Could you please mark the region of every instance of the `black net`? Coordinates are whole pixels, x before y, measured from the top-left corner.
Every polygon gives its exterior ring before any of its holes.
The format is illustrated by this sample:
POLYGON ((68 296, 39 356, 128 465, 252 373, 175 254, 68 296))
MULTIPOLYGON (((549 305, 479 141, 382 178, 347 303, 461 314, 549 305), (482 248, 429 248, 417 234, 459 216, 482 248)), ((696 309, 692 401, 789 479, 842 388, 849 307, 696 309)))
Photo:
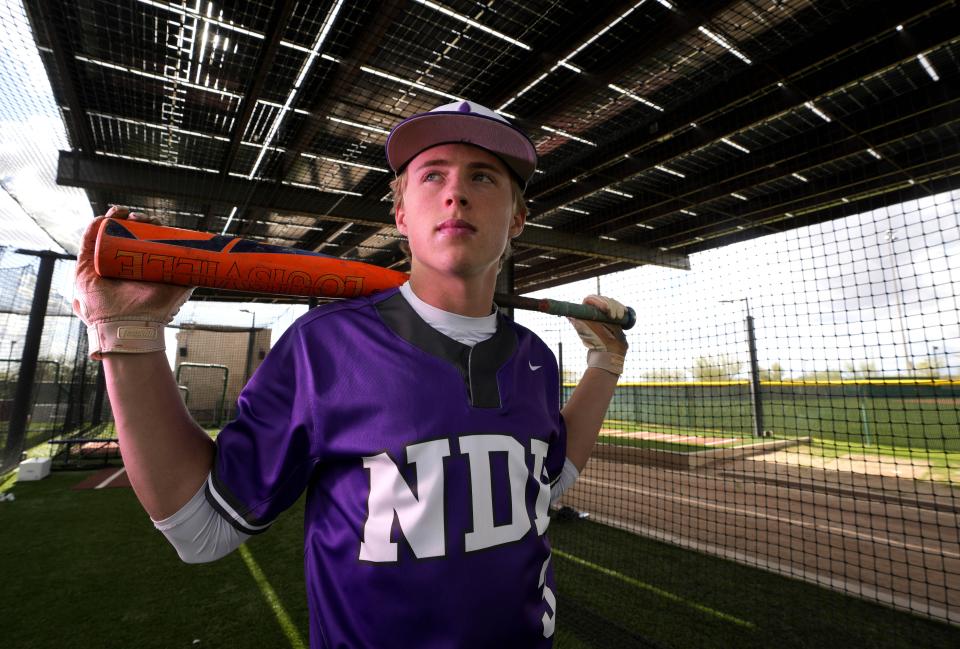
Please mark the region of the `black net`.
MULTIPOLYGON (((572 299, 598 290, 639 307, 626 367, 592 460, 572 491, 565 496, 554 538, 559 568, 577 575, 563 591, 585 607, 617 610, 617 599, 634 579, 649 583, 648 564, 635 564, 642 539, 653 539, 941 619, 950 619, 959 598, 956 564, 960 435, 958 357, 956 252, 960 241, 960 194, 953 191, 691 256, 691 270, 639 269, 549 290, 551 297, 572 299), (578 579, 601 566, 613 566, 620 584, 606 604, 598 602, 609 593, 580 587, 578 579), (606 526, 628 534, 602 531, 606 526)), ((585 363, 585 350, 567 330, 546 316, 519 315, 561 351, 568 398, 585 363)), ((657 587, 704 602, 690 587, 702 585, 704 565, 659 568, 657 587)), ((644 610, 662 595, 653 593, 628 605, 654 637, 666 639, 677 629, 644 610)), ((719 627, 724 613, 749 621, 762 608, 739 605, 710 611, 719 627)), ((751 583, 728 586, 748 600, 754 596, 751 583)), ((678 645, 695 646, 694 635, 678 645)))
POLYGON ((69 279, 72 275, 72 263, 43 260, 34 254, 23 254, 8 248, 0 248, 0 375, 2 382, 0 389, 0 440, 4 450, 2 471, 14 467, 21 460, 23 452, 56 436, 76 423, 75 412, 76 403, 71 396, 71 384, 89 382, 88 369, 83 362, 77 364, 78 350, 86 333, 71 311, 72 296, 69 279), (39 268, 44 261, 51 266, 52 277, 45 282, 39 268), (34 305, 34 298, 38 290, 48 292, 47 302, 34 305), (35 353, 24 359, 24 351, 32 338, 35 353), (67 293, 60 292, 65 285, 67 293))
MULTIPOLYGON (((72 255, 90 217, 118 204, 160 219, 166 224, 409 271, 390 207, 390 172, 382 152, 390 127, 409 115, 464 98, 498 109, 530 136, 541 162, 525 193, 530 213, 501 283, 507 291, 578 302, 590 292, 610 295, 638 311, 626 364, 593 457, 577 484, 556 507, 549 531, 558 583, 557 645, 562 647, 891 646, 956 646, 960 613, 960 328, 960 194, 960 35, 957 3, 848 0, 587 2, 582 0, 209 2, 24 0, 0 6, 0 357, 0 443, 5 443, 3 470, 16 465, 24 452, 52 454, 63 468, 118 460, 114 420, 99 364, 89 359, 85 327, 70 314, 72 255), (44 258, 21 250, 55 253, 47 305, 33 306, 44 258), (27 344, 30 318, 45 315, 37 343, 27 344), (16 386, 25 367, 31 372, 29 397, 16 386)), ((213 435, 235 415, 238 393, 276 338, 304 308, 303 299, 200 288, 167 331, 167 356, 190 414, 213 435)), ((566 402, 586 367, 586 351, 565 321, 518 311, 515 315, 557 350, 566 402)))

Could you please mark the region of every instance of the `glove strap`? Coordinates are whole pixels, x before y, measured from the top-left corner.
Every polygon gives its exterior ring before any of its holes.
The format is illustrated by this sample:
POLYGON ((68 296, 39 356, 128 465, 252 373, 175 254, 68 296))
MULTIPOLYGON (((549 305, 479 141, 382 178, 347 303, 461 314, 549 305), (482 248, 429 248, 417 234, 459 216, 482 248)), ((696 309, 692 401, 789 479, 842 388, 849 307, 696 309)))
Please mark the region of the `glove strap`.
POLYGON ((118 320, 99 322, 88 326, 88 344, 90 357, 95 360, 102 360, 103 354, 110 353, 145 353, 165 350, 164 327, 163 323, 140 320, 135 321, 118 320))
POLYGON ((587 353, 587 366, 601 369, 609 372, 617 376, 622 375, 625 355, 607 351, 603 351, 592 349, 587 353))

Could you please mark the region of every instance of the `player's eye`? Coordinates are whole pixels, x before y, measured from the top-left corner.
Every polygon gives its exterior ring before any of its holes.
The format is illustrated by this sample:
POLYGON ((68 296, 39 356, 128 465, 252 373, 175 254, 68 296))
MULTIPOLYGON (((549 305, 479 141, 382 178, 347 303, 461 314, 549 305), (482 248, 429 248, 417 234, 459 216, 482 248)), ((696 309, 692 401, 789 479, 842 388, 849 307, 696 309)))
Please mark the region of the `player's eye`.
POLYGON ((422 178, 422 182, 433 182, 441 180, 443 176, 440 172, 434 171, 430 171, 423 174, 422 178))
POLYGON ((479 182, 493 183, 495 182, 492 176, 484 172, 478 172, 474 174, 474 180, 481 181, 479 182))

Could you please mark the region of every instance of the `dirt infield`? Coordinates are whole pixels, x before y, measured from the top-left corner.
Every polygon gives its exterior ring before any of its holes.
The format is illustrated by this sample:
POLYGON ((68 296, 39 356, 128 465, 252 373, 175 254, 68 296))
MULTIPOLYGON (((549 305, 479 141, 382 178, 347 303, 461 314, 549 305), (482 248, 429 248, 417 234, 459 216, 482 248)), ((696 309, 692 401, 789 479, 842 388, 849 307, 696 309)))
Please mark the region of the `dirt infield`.
POLYGON ((599 435, 603 436, 681 444, 704 446, 713 446, 736 443, 743 441, 741 437, 708 437, 696 435, 685 435, 669 433, 660 433, 649 431, 626 431, 615 429, 602 429, 599 435))
POLYGON ((91 457, 102 457, 106 456, 113 457, 119 457, 120 453, 118 442, 111 440, 106 440, 102 441, 88 441, 81 444, 77 444, 69 446, 69 453, 74 456, 91 457))
POLYGON ((120 467, 109 467, 96 472, 72 487, 73 490, 97 489, 108 488, 126 488, 131 486, 129 479, 124 468, 120 467))
POLYGON ((779 462, 762 456, 736 459, 688 469, 625 463, 594 458, 562 503, 591 514, 591 519, 648 537, 755 566, 952 623, 960 624, 960 490, 943 483, 915 480, 889 472, 859 473, 852 471, 779 462))

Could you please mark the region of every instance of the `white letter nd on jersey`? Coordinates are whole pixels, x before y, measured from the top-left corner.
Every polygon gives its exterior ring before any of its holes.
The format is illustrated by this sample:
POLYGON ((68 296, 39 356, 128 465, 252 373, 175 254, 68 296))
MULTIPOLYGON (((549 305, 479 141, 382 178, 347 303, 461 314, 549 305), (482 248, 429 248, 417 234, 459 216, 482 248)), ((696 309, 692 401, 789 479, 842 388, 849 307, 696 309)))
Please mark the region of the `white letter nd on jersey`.
POLYGON ((536 439, 531 439, 531 451, 534 457, 534 465, 533 476, 539 489, 535 507, 535 522, 538 535, 543 535, 549 524, 549 507, 551 496, 551 490, 549 482, 544 480, 544 462, 549 449, 547 442, 536 439))
POLYGON ((370 471, 370 489, 368 501, 368 516, 364 528, 364 539, 361 543, 359 560, 375 562, 392 562, 397 560, 397 544, 389 540, 395 512, 402 531, 415 555, 419 558, 442 556, 445 552, 444 525, 444 473, 443 458, 450 455, 448 440, 441 439, 408 446, 407 451, 407 462, 416 465, 416 481, 418 497, 415 497, 394 463, 386 453, 363 458, 363 466, 370 471))
POLYGON ((473 514, 473 531, 465 534, 465 550, 470 552, 518 540, 530 529, 530 522, 525 502, 525 491, 529 473, 525 460, 525 449, 515 438, 502 435, 474 435, 459 438, 460 452, 469 455, 473 514), (499 526, 494 526, 491 466, 490 453, 507 452, 512 521, 499 526))

